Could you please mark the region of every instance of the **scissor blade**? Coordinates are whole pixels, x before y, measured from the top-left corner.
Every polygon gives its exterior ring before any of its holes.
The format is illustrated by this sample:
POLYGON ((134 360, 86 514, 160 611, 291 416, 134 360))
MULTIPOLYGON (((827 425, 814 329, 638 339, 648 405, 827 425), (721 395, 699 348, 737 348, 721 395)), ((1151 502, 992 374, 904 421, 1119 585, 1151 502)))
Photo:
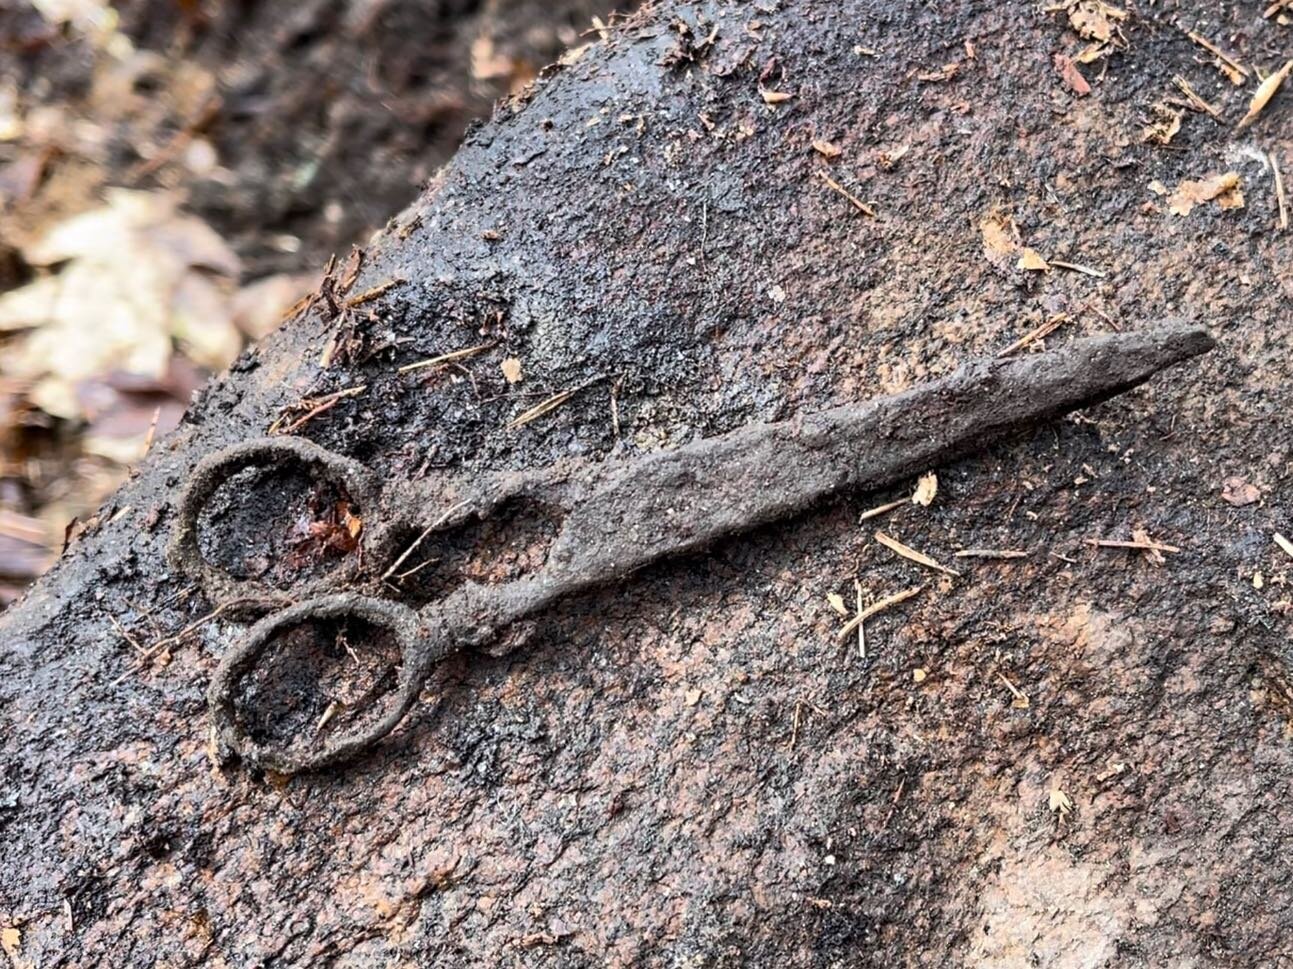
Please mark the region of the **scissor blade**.
POLYGON ((783 422, 759 424, 609 469, 587 498, 572 511, 551 551, 543 582, 548 592, 561 594, 605 582, 667 557, 695 551, 727 536, 792 516, 838 492, 879 488, 947 462, 1026 427, 1109 398, 1138 385, 1162 369, 1208 351, 1215 341, 1200 327, 1163 327, 1144 331, 1077 340, 1061 349, 1020 359, 981 361, 965 366, 948 377, 904 392, 783 422))

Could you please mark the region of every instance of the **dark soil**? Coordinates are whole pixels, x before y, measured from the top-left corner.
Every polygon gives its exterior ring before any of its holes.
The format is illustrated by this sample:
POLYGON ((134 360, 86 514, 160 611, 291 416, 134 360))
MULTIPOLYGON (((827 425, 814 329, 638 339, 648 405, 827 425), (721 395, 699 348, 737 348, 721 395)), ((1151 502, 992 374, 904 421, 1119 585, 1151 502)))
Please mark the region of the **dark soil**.
POLYGON ((1293 797, 1293 676, 1289 646, 1293 563, 1271 539, 1292 532, 1293 433, 1288 429, 1290 234, 1278 232, 1267 151, 1293 170, 1293 102, 1284 91, 1249 130, 1233 132, 1255 85, 1233 88, 1184 32, 1191 28, 1268 72, 1288 55, 1290 31, 1250 3, 1138 6, 1121 26, 1127 48, 1083 69, 1094 90, 1079 98, 1057 74, 1053 55, 1082 50, 1064 15, 1021 3, 715 2, 659 10, 600 44, 470 137, 453 163, 375 245, 354 291, 406 281, 341 325, 322 306, 292 323, 214 384, 58 567, 1 624, 0 856, 22 860, 0 884, 0 911, 22 927, 22 956, 40 965, 653 965, 1280 966, 1293 948, 1287 805, 1293 797), (211 621, 159 663, 110 686, 136 659, 111 619, 144 643, 181 629, 210 608, 165 571, 163 551, 176 491, 201 455, 261 432, 299 398, 367 385, 299 431, 394 480, 538 467, 568 455, 631 455, 902 388, 1001 349, 1058 312, 1070 318, 1048 341, 1175 318, 1210 326, 1220 345, 1191 369, 939 471, 938 499, 859 524, 859 513, 909 490, 854 496, 554 610, 522 650, 451 660, 393 741, 357 766, 283 785, 208 764, 203 687, 242 624, 211 621), (829 592, 854 602, 854 578, 874 598, 929 581, 926 592, 867 623, 867 658, 839 644, 829 592), (1242 176, 1243 209, 1207 204, 1180 218, 1148 187, 1230 170, 1242 176), (1030 248, 1104 273, 1025 273, 985 250, 981 222, 1010 216, 1030 248), (1185 76, 1229 122, 1190 112, 1168 147, 1141 140, 1153 103, 1178 95, 1173 76, 1185 76), (934 576, 875 542, 876 527, 945 562, 960 548, 1023 549, 1023 560, 959 560, 960 578, 934 576), (1157 565, 1144 553, 1089 545, 1142 532, 1179 550, 1157 565), (497 345, 428 376, 398 366, 483 342, 497 345), (557 410, 514 429, 506 423, 553 394, 583 386, 557 410), (342 325, 359 362, 319 368, 342 325), (818 177, 821 169, 880 213, 870 220, 818 177), (1222 496, 1235 476, 1257 489, 1241 506, 1222 496), (523 362, 520 384, 500 378, 507 357, 523 362), (811 147, 815 138, 842 149, 833 163, 811 147), (771 107, 759 90, 794 95, 771 107))

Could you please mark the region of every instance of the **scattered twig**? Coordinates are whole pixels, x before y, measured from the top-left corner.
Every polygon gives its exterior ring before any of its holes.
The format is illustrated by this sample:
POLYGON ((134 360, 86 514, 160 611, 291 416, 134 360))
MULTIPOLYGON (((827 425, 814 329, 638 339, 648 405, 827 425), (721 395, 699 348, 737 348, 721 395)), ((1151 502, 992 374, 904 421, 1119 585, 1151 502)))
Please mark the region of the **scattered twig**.
POLYGON ((818 170, 817 174, 827 186, 841 195, 860 211, 872 218, 878 217, 875 209, 851 193, 824 171, 818 170))
POLYGON ((926 567, 958 578, 961 573, 942 565, 932 558, 908 546, 896 539, 878 530, 875 534, 876 540, 901 556, 926 567))
POLYGON ((1194 30, 1189 30, 1186 35, 1196 44, 1213 55, 1220 63, 1221 69, 1229 78, 1235 86, 1242 86, 1245 82, 1249 75, 1249 70, 1240 63, 1223 52, 1217 46, 1194 30))
POLYGON ((881 827, 881 831, 885 831, 896 810, 897 805, 905 788, 905 776, 900 778, 900 782, 892 798, 891 806, 885 817, 881 827))
POLYGON ((557 409, 578 393, 590 386, 606 378, 599 376, 576 387, 555 394, 509 421, 504 428, 508 430, 514 430, 539 418, 557 409))
POLYGON ((1029 556, 1029 552, 1018 550, 975 549, 960 550, 954 553, 954 557, 959 558, 992 559, 1003 560, 1024 558, 1029 556))
POLYGON ((624 379, 622 375, 613 383, 610 394, 610 410, 611 414, 613 435, 617 441, 620 437, 621 433, 618 400, 619 393, 624 379))
POLYGON ((1182 550, 1177 547, 1147 540, 1132 540, 1128 541, 1100 539, 1086 539, 1087 543, 1097 547, 1106 548, 1131 549, 1136 550, 1174 553, 1178 553, 1182 550))
POLYGON ((161 404, 155 408, 145 439, 143 449, 146 454, 150 450, 155 438, 161 410, 161 404))
POLYGON ((998 676, 1010 691, 1014 699, 1012 705, 1020 709, 1026 709, 1030 706, 1028 697, 1016 687, 1004 673, 998 671, 998 676))
POLYGON ((1283 181, 1276 156, 1273 151, 1266 153, 1272 170, 1278 209, 1278 224, 1281 231, 1287 231, 1289 224, 1288 208, 1283 181))
POLYGON ((377 299, 395 287, 403 284, 406 280, 395 278, 371 288, 346 300, 344 305, 348 308, 352 309, 377 299))
POLYGON ((1060 313, 1047 320, 1001 351, 997 354, 998 358, 1003 358, 1011 355, 1026 347, 1032 343, 1047 336, 1053 332, 1069 319, 1068 314, 1060 313))
POLYGON ((1273 537, 1276 544, 1293 559, 1293 542, 1286 538, 1281 533, 1275 533, 1273 537))
POLYGON ((379 581, 386 582, 421 544, 431 532, 442 525, 456 512, 464 506, 467 502, 460 502, 447 510, 438 518, 425 528, 417 538, 395 561, 380 577, 379 581))
MULTIPOLYGON (((859 652, 859 659, 866 659, 866 648, 865 625, 864 621, 859 620, 857 625, 859 652)), ((855 597, 857 615, 861 616, 864 611, 862 587, 859 581, 855 578, 854 582, 855 588, 855 597)))
POLYGON ((496 345, 495 343, 486 343, 449 352, 438 356, 402 366, 397 369, 397 373, 404 374, 445 364, 465 359, 490 349, 496 345))
POLYGON ((316 417, 330 410, 344 399, 362 394, 368 389, 367 384, 349 388, 319 398, 306 398, 296 405, 292 405, 285 409, 270 427, 267 433, 272 434, 280 433, 289 434, 294 432, 316 417), (302 407, 307 408, 304 414, 286 426, 282 425, 292 411, 302 407))
POLYGON ((868 607, 859 611, 840 631, 838 638, 841 642, 847 639, 856 629, 860 629, 866 620, 884 611, 921 593, 928 585, 921 585, 887 596, 868 607))
POLYGON ((164 146, 151 157, 138 163, 129 171, 127 178, 135 182, 153 173, 184 152, 192 142, 195 136, 204 130, 215 120, 223 106, 222 98, 218 94, 212 93, 205 99, 192 119, 185 124, 164 146))
POLYGON ((904 506, 910 504, 910 500, 905 498, 886 503, 863 512, 859 518, 859 522, 865 521, 904 506))
POLYGON ((1049 263, 1052 267, 1069 270, 1100 279, 1106 278, 1107 274, 1103 271, 1098 269, 1080 264, 1072 263, 1060 260, 1051 259, 1049 263))
POLYGON ((246 605, 252 601, 259 602, 263 600, 251 600, 241 599, 225 602, 185 627, 177 633, 159 640, 139 652, 135 664, 110 683, 110 688, 115 688, 131 675, 143 669, 152 658, 163 651, 179 644, 191 634, 228 611, 246 605))
POLYGON ((1174 75, 1173 82, 1185 96, 1189 106, 1197 112, 1206 113, 1218 121, 1222 118, 1219 109, 1202 97, 1185 78, 1179 75, 1174 75))

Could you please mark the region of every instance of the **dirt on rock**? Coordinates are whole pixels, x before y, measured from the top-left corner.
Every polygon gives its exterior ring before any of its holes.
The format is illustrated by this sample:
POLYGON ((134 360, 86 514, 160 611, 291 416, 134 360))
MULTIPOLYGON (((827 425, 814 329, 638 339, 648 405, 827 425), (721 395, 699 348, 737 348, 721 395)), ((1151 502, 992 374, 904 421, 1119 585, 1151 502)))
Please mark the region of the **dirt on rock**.
POLYGON ((17 932, 17 957, 39 965, 666 965, 1280 966, 1293 948, 1290 848, 1293 560, 1273 538, 1291 533, 1288 327, 1293 269, 1271 169, 1293 170, 1293 98, 1277 94, 1253 126, 1235 132, 1258 81, 1287 58, 1291 28, 1262 4, 1072 5, 715 0, 650 9, 550 75, 479 130, 369 251, 351 294, 398 282, 345 313, 321 301, 217 379, 49 576, 0 621, 0 852, 22 866, 0 883, 0 914, 17 932), (302 399, 344 394, 296 431, 400 481, 544 466, 566 456, 632 455, 908 387, 1050 326, 1019 353, 1098 331, 1144 328, 1168 318, 1209 326, 1220 345, 1190 369, 938 471, 935 501, 862 517, 911 489, 855 495, 553 609, 519 650, 451 659, 392 742, 352 768, 283 783, 209 765, 203 688, 244 624, 217 616, 143 663, 135 651, 186 628, 210 608, 163 564, 176 492, 202 454, 262 433, 302 399), (867 622, 864 659, 837 612, 924 583, 927 590, 867 622), (1242 193, 1171 211, 1178 185, 1232 172, 1242 193), (962 572, 935 575, 876 541, 878 529, 962 572), (1168 144, 1145 136, 1159 105, 1182 114, 1168 144), (1236 86, 1193 31, 1251 72, 1236 86), (1178 76, 1221 116, 1183 108, 1178 76), (1023 550, 1021 559, 954 558, 964 549, 1023 550), (399 368, 484 345, 438 366, 399 368))

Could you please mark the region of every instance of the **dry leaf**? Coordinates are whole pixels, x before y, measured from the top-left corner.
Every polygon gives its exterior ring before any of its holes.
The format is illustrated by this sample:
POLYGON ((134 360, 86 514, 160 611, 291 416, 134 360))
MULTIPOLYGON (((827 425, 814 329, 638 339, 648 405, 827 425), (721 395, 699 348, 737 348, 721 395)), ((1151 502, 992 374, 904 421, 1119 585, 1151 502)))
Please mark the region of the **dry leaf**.
POLYGON ((1222 494, 1223 500, 1236 507, 1240 507, 1252 504, 1260 500, 1260 490, 1242 477, 1234 476, 1224 480, 1222 494))
POLYGON ((1167 146, 1181 129, 1184 112, 1175 110, 1160 102, 1155 103, 1152 107, 1156 120, 1147 125, 1142 136, 1143 141, 1167 146))
POLYGON ((1032 248, 1025 247, 1017 264, 1021 270, 1030 271, 1048 271, 1050 266, 1044 258, 1032 248))
POLYGON ((1169 199, 1169 212, 1179 216, 1186 216, 1198 205, 1215 200, 1222 209, 1241 208, 1244 203, 1238 172, 1231 171, 1221 174, 1214 174, 1197 181, 1186 180, 1180 183, 1169 199))
POLYGON ((1081 0, 1069 7, 1069 20, 1071 25, 1078 34, 1085 39, 1107 42, 1112 38, 1116 28, 1114 22, 1125 20, 1128 16, 1126 11, 1097 0, 1081 0))
POLYGON ((827 600, 831 607, 841 616, 846 616, 848 612, 845 602, 842 596, 837 593, 832 592, 827 594, 827 600))
POLYGON ((1238 123, 1237 128, 1241 130, 1245 128, 1255 120, 1293 70, 1293 59, 1289 59, 1280 70, 1272 74, 1261 83, 1253 96, 1248 111, 1242 120, 1238 123))
POLYGON ((1084 96, 1089 95, 1092 89, 1074 61, 1065 55, 1057 53, 1053 58, 1054 66, 1067 86, 1078 96, 1084 96))
POLYGON ((503 360, 500 366, 505 379, 508 384, 514 384, 518 382, 522 379, 522 366, 521 362, 518 358, 513 357, 503 360))
POLYGON ((189 360, 211 369, 227 367, 242 347, 242 337, 232 319, 233 280, 239 270, 236 256, 204 222, 178 212, 175 200, 164 193, 114 190, 108 192, 106 206, 63 222, 22 253, 29 263, 48 270, 35 280, 0 297, 0 330, 27 330, 9 343, 0 359, 0 373, 31 382, 30 400, 51 415, 71 419, 86 418, 78 396, 83 385, 116 373, 160 382, 166 373, 178 342, 189 360))
POLYGON ((983 237, 985 252, 990 262, 1002 269, 1007 268, 1021 249, 1019 231, 1011 216, 997 209, 993 209, 980 222, 979 226, 983 237))
POLYGON ((812 142, 812 148, 827 159, 834 159, 839 157, 842 153, 841 149, 827 141, 818 139, 812 142))
POLYGON ((938 479, 935 473, 931 472, 921 476, 918 480, 917 486, 912 496, 912 503, 926 507, 930 507, 937 493, 938 487, 938 479))
POLYGON ((1067 794, 1058 788, 1054 788, 1050 791, 1049 798, 1049 809, 1053 812, 1057 812, 1062 819, 1066 817, 1073 811, 1073 802, 1067 794))

